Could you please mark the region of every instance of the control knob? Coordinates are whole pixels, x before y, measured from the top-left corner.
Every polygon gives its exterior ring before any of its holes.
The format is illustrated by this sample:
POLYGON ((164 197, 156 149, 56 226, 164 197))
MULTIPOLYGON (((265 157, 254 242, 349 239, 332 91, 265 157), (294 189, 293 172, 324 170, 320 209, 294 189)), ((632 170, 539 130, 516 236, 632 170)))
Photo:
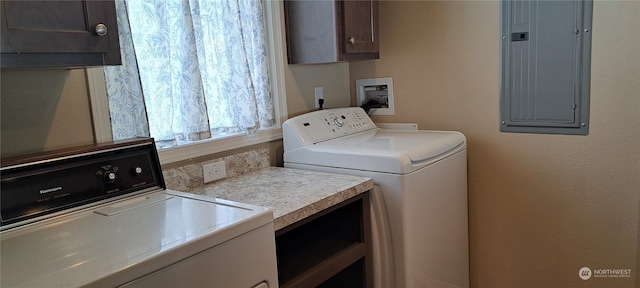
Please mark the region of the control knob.
POLYGON ((117 179, 117 175, 116 172, 112 171, 106 171, 104 175, 104 178, 107 183, 113 183, 117 179))
POLYGON ((134 176, 138 176, 142 174, 143 172, 143 171, 142 167, 138 166, 136 166, 132 169, 131 173, 132 172, 131 174, 134 176))

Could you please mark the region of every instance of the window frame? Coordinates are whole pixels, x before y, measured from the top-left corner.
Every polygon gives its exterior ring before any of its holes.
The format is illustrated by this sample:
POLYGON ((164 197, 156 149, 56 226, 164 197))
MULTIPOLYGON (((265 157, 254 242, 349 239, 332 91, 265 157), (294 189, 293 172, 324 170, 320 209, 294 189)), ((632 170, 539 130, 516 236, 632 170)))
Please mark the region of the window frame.
MULTIPOLYGON (((239 148, 282 139, 282 131, 281 126, 287 117, 284 69, 285 60, 284 56, 283 33, 283 1, 265 0, 265 21, 268 43, 268 47, 272 94, 274 103, 276 122, 274 127, 259 130, 251 136, 242 134, 216 137, 165 149, 158 150, 161 164, 167 164, 239 148)), ((95 141, 99 143, 112 141, 112 135, 104 75, 101 68, 85 68, 89 94, 95 141)))

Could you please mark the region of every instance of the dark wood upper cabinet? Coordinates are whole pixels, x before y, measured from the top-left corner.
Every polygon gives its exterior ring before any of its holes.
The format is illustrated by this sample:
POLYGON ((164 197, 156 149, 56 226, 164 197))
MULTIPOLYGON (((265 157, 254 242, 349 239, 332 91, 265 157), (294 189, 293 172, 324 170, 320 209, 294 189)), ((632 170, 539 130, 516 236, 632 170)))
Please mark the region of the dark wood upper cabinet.
POLYGON ((379 53, 378 40, 378 22, 377 1, 342 1, 343 13, 343 35, 342 39, 347 41, 343 44, 346 53, 350 54, 355 53, 379 53))
POLYGON ((287 42, 288 60, 290 64, 330 63, 334 62, 379 59, 378 20, 378 2, 374 0, 320 1, 298 0, 286 0, 285 5, 285 19, 287 34, 287 42))
POLYGON ((121 64, 120 50, 114 1, 77 0, 71 1, 12 1, 2 0, 0 4, 1 12, 1 68, 59 67, 76 67, 121 64))

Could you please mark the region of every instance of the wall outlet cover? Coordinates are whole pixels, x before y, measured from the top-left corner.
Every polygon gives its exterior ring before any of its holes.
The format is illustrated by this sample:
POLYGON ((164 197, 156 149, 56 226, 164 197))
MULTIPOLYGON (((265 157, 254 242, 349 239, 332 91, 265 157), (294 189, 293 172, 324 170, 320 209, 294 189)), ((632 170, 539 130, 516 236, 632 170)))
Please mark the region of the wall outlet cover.
POLYGON ((225 178, 226 176, 226 165, 225 161, 220 161, 214 163, 203 165, 204 183, 206 183, 214 181, 225 178))

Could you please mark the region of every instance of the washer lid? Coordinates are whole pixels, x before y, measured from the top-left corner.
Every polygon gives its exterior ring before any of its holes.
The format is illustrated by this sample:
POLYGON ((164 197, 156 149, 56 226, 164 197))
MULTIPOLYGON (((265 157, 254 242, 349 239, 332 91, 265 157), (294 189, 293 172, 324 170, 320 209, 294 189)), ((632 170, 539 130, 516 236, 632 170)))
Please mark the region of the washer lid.
POLYGON ((218 199, 207 198, 167 190, 167 193, 154 193, 117 202, 28 226, 6 231, 1 234, 1 287, 77 287, 87 285, 102 287, 114 287, 222 243, 273 221, 273 213, 269 209, 218 199))
POLYGON ((451 131, 407 130, 374 129, 369 131, 322 142, 285 152, 284 161, 288 163, 293 163, 383 172, 405 174, 419 169, 451 154, 466 148, 466 139, 462 133, 451 131))

